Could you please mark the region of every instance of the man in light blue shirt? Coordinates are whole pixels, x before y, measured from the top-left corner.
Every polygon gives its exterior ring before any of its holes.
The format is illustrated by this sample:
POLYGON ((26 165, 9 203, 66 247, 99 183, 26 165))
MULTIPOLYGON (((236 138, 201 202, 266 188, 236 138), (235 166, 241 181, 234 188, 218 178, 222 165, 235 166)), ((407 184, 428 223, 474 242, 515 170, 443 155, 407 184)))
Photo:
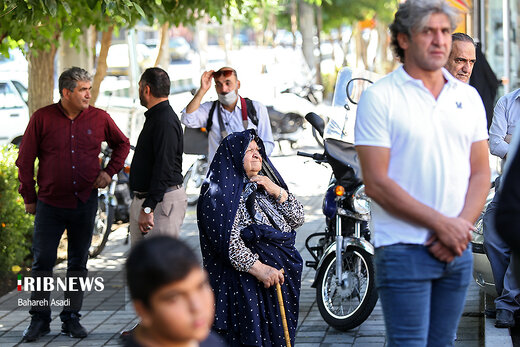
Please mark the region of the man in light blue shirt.
MULTIPOLYGON (((495 182, 495 195, 492 202, 488 205, 483 220, 484 242, 485 249, 491 265, 498 296, 495 300, 496 314, 496 319, 495 326, 499 328, 507 328, 515 326, 514 313, 520 309, 520 301, 516 298, 520 293, 520 289, 516 283, 512 269, 510 265, 510 260, 512 252, 511 248, 504 242, 497 232, 494 222, 499 195, 500 179, 500 175, 495 182)), ((491 126, 489 132, 490 153, 504 159, 508 156, 511 139, 517 123, 520 118, 520 88, 500 98, 494 109, 494 114, 491 126)))
POLYGON ((500 98, 494 109, 494 114, 491 126, 489 130, 489 142, 490 150, 492 154, 504 159, 507 155, 511 138, 518 120, 520 119, 520 89, 518 89, 500 98))
POLYGON ((262 104, 256 101, 251 101, 256 113, 257 120, 256 122, 249 118, 244 119, 245 114, 242 110, 246 104, 243 98, 238 95, 238 90, 240 86, 236 71, 230 67, 224 67, 217 71, 210 70, 203 73, 201 79, 201 85, 192 100, 182 112, 181 122, 186 126, 190 128, 206 128, 208 123, 210 111, 214 102, 210 101, 201 104, 203 98, 211 86, 211 80, 215 80, 215 86, 218 96, 217 106, 213 109, 211 128, 208 135, 208 151, 209 161, 210 163, 221 140, 229 133, 243 131, 251 128, 256 129, 259 136, 263 141, 265 147, 266 154, 270 155, 274 147, 274 143, 267 108, 262 104), (219 115, 221 116, 223 122, 219 122, 219 115), (221 123, 225 129, 221 129, 221 123))

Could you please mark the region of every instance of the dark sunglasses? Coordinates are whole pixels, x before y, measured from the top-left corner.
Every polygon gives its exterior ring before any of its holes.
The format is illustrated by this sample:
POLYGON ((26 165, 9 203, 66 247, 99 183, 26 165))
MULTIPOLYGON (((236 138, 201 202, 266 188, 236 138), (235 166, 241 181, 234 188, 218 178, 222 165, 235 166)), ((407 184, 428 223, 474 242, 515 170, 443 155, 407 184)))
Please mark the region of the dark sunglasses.
POLYGON ((232 70, 218 70, 220 71, 213 72, 212 76, 215 78, 218 78, 222 76, 226 77, 226 78, 232 75, 235 72, 232 70))

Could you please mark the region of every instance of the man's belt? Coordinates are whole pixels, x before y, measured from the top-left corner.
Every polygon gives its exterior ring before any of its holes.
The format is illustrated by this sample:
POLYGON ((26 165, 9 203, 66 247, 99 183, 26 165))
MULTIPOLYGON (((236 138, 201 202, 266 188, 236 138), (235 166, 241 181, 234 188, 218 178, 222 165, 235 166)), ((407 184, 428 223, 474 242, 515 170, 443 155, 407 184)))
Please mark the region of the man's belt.
MULTIPOLYGON (((148 196, 148 192, 142 192, 134 191, 134 196, 138 199, 144 199, 148 196)), ((181 188, 182 186, 182 184, 178 184, 180 185, 175 185, 171 186, 166 189, 165 193, 173 191, 181 188)))

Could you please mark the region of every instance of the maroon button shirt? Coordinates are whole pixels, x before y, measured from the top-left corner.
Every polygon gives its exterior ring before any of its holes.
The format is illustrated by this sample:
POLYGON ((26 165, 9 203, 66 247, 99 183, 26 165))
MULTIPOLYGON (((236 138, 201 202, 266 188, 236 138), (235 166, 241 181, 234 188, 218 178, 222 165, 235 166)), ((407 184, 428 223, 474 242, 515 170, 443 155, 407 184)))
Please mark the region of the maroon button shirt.
POLYGON ((99 156, 102 141, 106 141, 113 150, 108 166, 104 169, 110 177, 117 173, 123 166, 130 147, 128 138, 124 135, 105 111, 91 106, 82 112, 73 120, 67 117, 61 103, 57 103, 42 108, 36 111, 31 118, 22 140, 16 165, 19 167, 20 192, 26 204, 35 203, 37 198, 34 177, 34 161, 39 158, 37 178, 38 186, 38 199, 52 206, 63 208, 76 208, 78 199, 84 202, 88 199, 93 189, 93 184, 100 172, 99 156))

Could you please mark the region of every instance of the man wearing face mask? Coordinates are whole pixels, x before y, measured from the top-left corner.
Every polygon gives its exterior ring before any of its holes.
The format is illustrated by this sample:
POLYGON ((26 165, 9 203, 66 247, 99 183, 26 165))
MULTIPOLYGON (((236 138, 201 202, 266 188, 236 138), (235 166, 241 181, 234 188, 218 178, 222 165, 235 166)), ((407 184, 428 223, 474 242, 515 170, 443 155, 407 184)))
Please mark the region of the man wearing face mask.
POLYGON ((240 86, 236 71, 230 67, 224 67, 217 71, 211 70, 203 72, 201 79, 201 85, 191 101, 182 112, 181 122, 188 128, 208 128, 208 152, 210 163, 221 140, 230 133, 243 131, 247 129, 256 129, 259 136, 263 141, 266 154, 270 155, 274 147, 274 143, 267 108, 261 103, 243 98, 237 94, 240 86), (208 101, 201 104, 203 98, 211 86, 211 79, 214 79, 218 99, 216 103, 208 101), (253 110, 247 108, 252 105, 253 110))

